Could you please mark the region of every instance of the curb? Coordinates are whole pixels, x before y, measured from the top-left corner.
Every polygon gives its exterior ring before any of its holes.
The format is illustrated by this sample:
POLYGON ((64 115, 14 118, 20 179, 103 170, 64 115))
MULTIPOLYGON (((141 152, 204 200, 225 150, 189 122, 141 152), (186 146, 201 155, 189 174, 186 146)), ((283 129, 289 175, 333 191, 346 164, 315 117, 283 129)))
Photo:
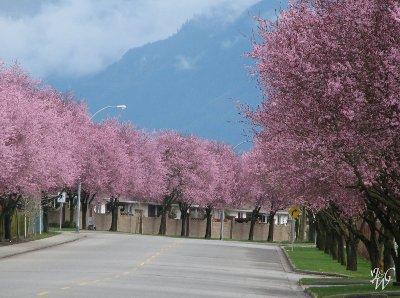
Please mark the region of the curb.
MULTIPOLYGON (((46 245, 41 247, 37 247, 29 249, 27 249, 23 251, 15 252, 2 256, 0 256, 0 260, 23 254, 36 251, 45 249, 58 246, 69 243, 77 241, 87 237, 86 235, 82 235, 75 238, 62 241, 58 243, 54 243, 46 245)), ((14 244, 17 245, 19 244, 14 244)))
POLYGON ((277 250, 279 255, 282 266, 285 272, 294 272, 295 270, 293 264, 283 248, 281 247, 283 246, 277 246, 277 250))
POLYGON ((285 249, 281 246, 279 246, 285 257, 292 270, 293 271, 297 273, 314 275, 327 276, 334 277, 349 278, 349 276, 337 273, 322 272, 316 271, 307 270, 297 269, 291 260, 288 254, 285 249))

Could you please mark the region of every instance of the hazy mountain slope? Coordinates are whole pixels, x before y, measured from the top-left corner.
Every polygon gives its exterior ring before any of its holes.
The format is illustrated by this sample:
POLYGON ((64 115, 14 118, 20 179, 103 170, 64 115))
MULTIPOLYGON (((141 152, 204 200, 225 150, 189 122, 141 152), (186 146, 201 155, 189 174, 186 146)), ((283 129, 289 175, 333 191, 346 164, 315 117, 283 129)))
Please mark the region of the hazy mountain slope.
POLYGON ((86 98, 92 111, 107 104, 125 103, 129 108, 121 114, 121 118, 131 120, 140 127, 151 129, 173 128, 186 133, 193 133, 206 137, 225 141, 235 144, 243 140, 243 131, 246 127, 242 122, 242 117, 238 114, 234 101, 256 105, 261 101, 255 78, 250 75, 250 71, 247 67, 253 62, 244 54, 251 49, 251 42, 256 25, 252 16, 261 14, 275 16, 274 10, 279 8, 279 0, 267 0, 259 3, 231 23, 203 17, 188 22, 174 35, 167 39, 129 50, 119 61, 97 74, 77 79, 66 79, 48 78, 49 82, 64 90, 72 90, 77 96, 86 98))

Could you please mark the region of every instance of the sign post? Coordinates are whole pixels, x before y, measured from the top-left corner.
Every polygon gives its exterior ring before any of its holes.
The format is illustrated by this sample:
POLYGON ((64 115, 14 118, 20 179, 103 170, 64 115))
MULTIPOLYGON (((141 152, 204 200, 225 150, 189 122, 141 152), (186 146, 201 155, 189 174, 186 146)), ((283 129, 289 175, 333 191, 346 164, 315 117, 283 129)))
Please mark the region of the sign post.
POLYGON ((292 252, 294 249, 295 231, 295 220, 298 219, 301 214, 301 211, 299 207, 298 206, 294 206, 290 208, 288 212, 291 217, 291 242, 292 252))
POLYGON ((62 192, 57 199, 57 202, 60 203, 60 209, 59 224, 59 228, 61 232, 62 229, 62 219, 63 205, 66 201, 66 192, 62 192))
POLYGON ((223 240, 224 226, 224 209, 222 209, 220 215, 221 224, 220 225, 220 240, 223 240))

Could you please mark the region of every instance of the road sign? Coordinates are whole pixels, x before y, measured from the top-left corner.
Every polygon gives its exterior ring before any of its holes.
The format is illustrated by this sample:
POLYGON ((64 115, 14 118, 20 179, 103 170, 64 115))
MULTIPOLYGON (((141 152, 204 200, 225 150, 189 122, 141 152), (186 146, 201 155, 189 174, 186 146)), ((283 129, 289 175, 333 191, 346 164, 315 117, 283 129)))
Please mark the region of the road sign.
POLYGON ((60 203, 65 203, 66 201, 66 192, 62 192, 62 194, 57 198, 57 202, 60 203))
POLYGON ((299 207, 295 206, 294 206, 290 208, 288 212, 290 216, 294 219, 298 219, 301 214, 301 211, 299 207))

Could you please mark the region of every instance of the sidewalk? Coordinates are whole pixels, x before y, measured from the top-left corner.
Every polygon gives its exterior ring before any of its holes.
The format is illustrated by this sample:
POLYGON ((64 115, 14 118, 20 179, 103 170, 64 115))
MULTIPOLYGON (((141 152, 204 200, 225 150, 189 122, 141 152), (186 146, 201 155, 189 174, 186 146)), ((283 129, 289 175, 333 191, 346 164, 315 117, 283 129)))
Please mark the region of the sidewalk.
POLYGON ((62 234, 42 239, 16 244, 4 246, 0 247, 0 259, 1 259, 21 254, 42 249, 48 248, 75 241, 87 237, 83 234, 78 234, 71 232, 64 232, 62 234))

